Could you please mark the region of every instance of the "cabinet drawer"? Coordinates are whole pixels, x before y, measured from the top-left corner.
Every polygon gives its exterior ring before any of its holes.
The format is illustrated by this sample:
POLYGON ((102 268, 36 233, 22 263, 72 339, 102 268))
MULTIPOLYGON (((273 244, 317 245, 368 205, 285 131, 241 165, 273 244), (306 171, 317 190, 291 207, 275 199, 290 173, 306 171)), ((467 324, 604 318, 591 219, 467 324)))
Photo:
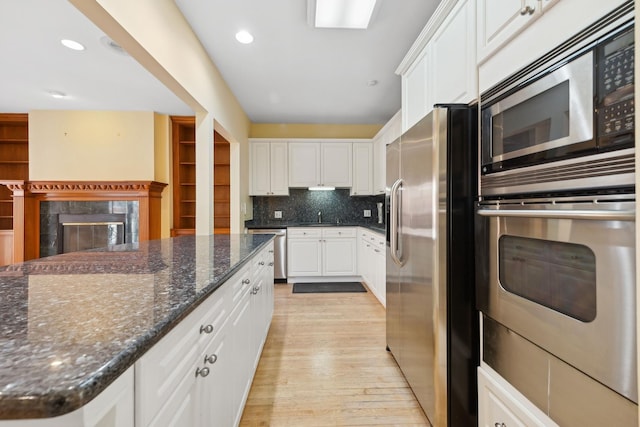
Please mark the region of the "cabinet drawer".
POLYGON ((223 285, 191 313, 178 325, 157 343, 135 363, 135 379, 136 383, 135 398, 137 403, 136 418, 136 425, 147 426, 176 389, 181 387, 185 377, 192 376, 202 350, 216 335, 223 327, 229 312, 228 286, 223 285))
POLYGON ((287 233, 287 238, 320 238, 322 235, 322 231, 320 227, 303 227, 299 228, 288 228, 287 233))
POLYGON ((328 228, 322 228, 322 237, 327 238, 355 238, 357 233, 357 228, 353 227, 332 227, 328 228))

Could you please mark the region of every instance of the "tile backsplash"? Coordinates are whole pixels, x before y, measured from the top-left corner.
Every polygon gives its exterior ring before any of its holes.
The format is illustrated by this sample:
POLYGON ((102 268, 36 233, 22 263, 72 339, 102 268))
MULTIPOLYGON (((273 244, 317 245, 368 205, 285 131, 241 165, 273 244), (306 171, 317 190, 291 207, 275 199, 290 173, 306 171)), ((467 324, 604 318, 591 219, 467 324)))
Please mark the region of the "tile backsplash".
POLYGON ((384 203, 384 195, 351 197, 349 189, 337 189, 333 191, 311 191, 304 189, 290 189, 290 196, 253 196, 253 221, 257 223, 296 222, 318 222, 318 212, 322 212, 322 223, 336 223, 339 219, 340 223, 373 224, 378 224, 378 214, 377 203, 384 203), (282 219, 277 219, 273 216, 275 211, 282 211, 282 219), (371 210, 371 217, 364 217, 364 210, 371 210))

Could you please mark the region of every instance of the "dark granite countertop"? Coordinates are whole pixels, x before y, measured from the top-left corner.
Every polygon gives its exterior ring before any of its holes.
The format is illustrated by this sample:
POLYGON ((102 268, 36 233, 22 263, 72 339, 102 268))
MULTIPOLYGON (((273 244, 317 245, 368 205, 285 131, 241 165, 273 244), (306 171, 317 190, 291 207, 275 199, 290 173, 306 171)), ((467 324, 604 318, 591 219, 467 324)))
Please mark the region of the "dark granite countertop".
POLYGON ((366 224, 349 222, 331 223, 301 222, 289 221, 267 222, 269 223, 259 222, 255 222, 251 220, 245 222, 245 227, 248 229, 282 229, 292 227, 333 227, 337 226, 346 227, 363 227, 379 233, 385 234, 385 228, 379 224, 366 224))
POLYGON ((64 254, 0 268, 0 419, 42 418, 58 416, 82 407, 102 391, 249 260, 273 236, 241 234, 243 235, 189 236, 116 246, 107 251, 97 250, 64 254))

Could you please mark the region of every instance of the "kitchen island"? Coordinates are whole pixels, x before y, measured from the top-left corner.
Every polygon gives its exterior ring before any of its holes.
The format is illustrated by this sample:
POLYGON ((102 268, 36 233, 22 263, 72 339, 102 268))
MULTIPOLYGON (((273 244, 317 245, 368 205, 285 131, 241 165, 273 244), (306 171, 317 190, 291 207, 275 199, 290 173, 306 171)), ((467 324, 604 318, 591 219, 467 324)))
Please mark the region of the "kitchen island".
MULTIPOLYGON (((211 421, 199 400, 210 397, 215 388, 241 382, 242 386, 226 404, 234 410, 228 414, 229 424, 237 423, 270 322, 273 306, 272 235, 216 235, 212 236, 188 236, 115 246, 109 249, 64 254, 0 268, 0 426, 143 425, 158 424, 157 412, 184 398, 176 393, 187 393, 193 408, 183 414, 190 425, 209 425, 211 421), (119 411, 113 411, 100 402, 93 422, 81 413, 117 385, 118 389, 114 396, 119 411), (218 344, 226 337, 226 358, 208 350, 212 343, 218 344), (214 372, 219 366, 224 368, 225 376, 214 375, 206 386, 194 381, 214 372), (234 372, 243 377, 241 381, 229 374, 234 372), (157 359, 155 353, 167 355, 157 359)), ((172 414, 159 424, 168 423, 172 414)))

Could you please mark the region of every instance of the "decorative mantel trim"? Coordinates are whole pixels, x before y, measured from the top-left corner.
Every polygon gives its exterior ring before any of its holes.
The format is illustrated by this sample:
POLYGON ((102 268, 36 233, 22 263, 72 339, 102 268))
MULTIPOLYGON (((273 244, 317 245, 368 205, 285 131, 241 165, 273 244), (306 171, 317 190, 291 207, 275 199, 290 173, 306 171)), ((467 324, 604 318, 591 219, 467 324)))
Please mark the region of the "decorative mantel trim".
POLYGON ((20 262, 39 257, 40 221, 40 201, 95 201, 136 200, 139 204, 139 240, 142 241, 161 238, 161 194, 167 184, 154 181, 0 181, 0 185, 4 185, 13 192, 14 254, 14 262, 20 262))

